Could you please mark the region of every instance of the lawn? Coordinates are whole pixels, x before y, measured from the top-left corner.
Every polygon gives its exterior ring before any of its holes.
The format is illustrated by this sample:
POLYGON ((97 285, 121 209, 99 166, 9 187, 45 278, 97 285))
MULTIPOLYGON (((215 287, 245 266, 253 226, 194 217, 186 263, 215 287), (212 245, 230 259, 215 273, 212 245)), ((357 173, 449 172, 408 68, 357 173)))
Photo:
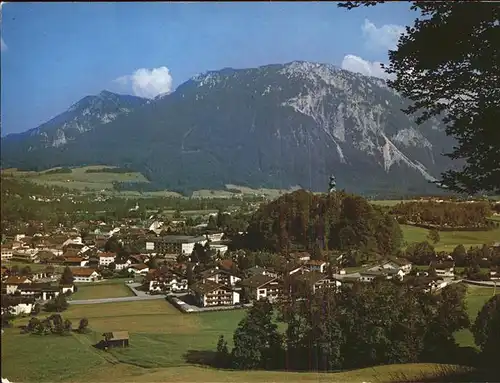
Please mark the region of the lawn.
MULTIPOLYGON (((244 310, 183 315, 167 302, 162 300, 136 302, 126 302, 92 305, 74 305, 62 314, 76 325, 82 317, 88 317, 91 333, 84 335, 74 333, 66 337, 52 336, 42 337, 20 334, 18 328, 8 329, 2 337, 2 376, 14 382, 45 382, 49 381, 94 382, 122 381, 133 382, 179 382, 194 381, 239 382, 298 381, 302 382, 395 381, 404 373, 408 376, 420 377, 422 373, 435 373, 440 366, 432 364, 402 365, 383 366, 339 373, 290 373, 263 371, 222 371, 194 366, 195 362, 214 351, 219 335, 223 333, 230 344, 235 327, 245 314, 244 310), (125 349, 114 349, 107 353, 91 347, 100 340, 102 332, 125 330, 130 332, 130 347, 125 349)), ((26 323, 28 318, 16 321, 16 325, 26 323)))
MULTIPOLYGON (((127 382, 223 382, 231 383, 236 382, 312 382, 316 383, 371 382, 394 382, 401 381, 401 376, 417 379, 423 376, 433 376, 447 366, 432 364, 407 364, 379 366, 337 373, 307 373, 272 371, 226 371, 193 366, 176 367, 145 370, 134 366, 119 364, 105 368, 96 368, 88 378, 93 382, 109 382, 109 376, 120 377, 120 381, 127 382)), ((85 381, 84 377, 78 377, 74 382, 85 381)))
POLYGON ((20 334, 19 328, 6 329, 2 337, 1 348, 2 376, 14 382, 55 382, 68 381, 78 376, 83 377, 87 375, 90 369, 97 368, 108 364, 104 358, 94 351, 92 347, 83 346, 75 336, 59 336, 41 337, 33 335, 20 334))
MULTIPOLYGON (((467 303, 467 307, 471 323, 474 323, 477 315, 483 306, 492 296, 494 292, 494 288, 488 287, 484 287, 472 285, 467 285, 467 294, 466 299, 467 303)), ((459 331, 455 334, 455 338, 460 345, 466 347, 476 347, 473 335, 469 329, 459 331)), ((496 289, 498 295, 500 292, 500 288, 496 289)))
POLYGON ((86 286, 105 285, 110 285, 123 284, 132 279, 134 278, 109 278, 111 279, 107 279, 96 282, 85 282, 75 283, 79 286, 86 286))
MULTIPOLYGON (((500 228, 495 228, 497 229, 486 231, 440 231, 440 241, 435 245, 436 251, 447 251, 451 252, 458 244, 462 244, 467 248, 471 246, 480 246, 483 244, 491 244, 500 239, 500 228)), ((409 244, 415 242, 419 242, 428 240, 427 237, 429 231, 427 229, 409 225, 400 225, 404 235, 404 240, 409 244)))
POLYGON ((409 201, 401 200, 370 200, 369 202, 374 205, 383 206, 387 206, 391 207, 396 205, 402 202, 407 202, 409 201))
POLYGON ((128 287, 123 284, 96 284, 88 285, 82 284, 78 286, 78 291, 73 294, 71 299, 74 300, 98 299, 107 298, 112 298, 121 297, 134 296, 133 292, 128 287))
POLYGON ((73 189, 83 190, 87 188, 92 190, 113 189, 113 182, 149 182, 142 174, 137 172, 123 173, 86 173, 86 170, 102 168, 107 166, 97 165, 99 166, 89 166, 72 168, 72 173, 46 174, 50 170, 39 172, 29 172, 10 170, 5 174, 18 178, 22 178, 40 184, 51 186, 58 186, 73 189))
MULTIPOLYGON (((48 266, 47 264, 25 262, 8 260, 2 260, 3 267, 4 266, 11 267, 15 265, 16 265, 21 269, 27 266, 29 266, 32 271, 34 272, 45 271, 48 266)), ((54 266, 53 266, 55 271, 58 272, 62 272, 64 268, 63 266, 56 265, 54 266)))

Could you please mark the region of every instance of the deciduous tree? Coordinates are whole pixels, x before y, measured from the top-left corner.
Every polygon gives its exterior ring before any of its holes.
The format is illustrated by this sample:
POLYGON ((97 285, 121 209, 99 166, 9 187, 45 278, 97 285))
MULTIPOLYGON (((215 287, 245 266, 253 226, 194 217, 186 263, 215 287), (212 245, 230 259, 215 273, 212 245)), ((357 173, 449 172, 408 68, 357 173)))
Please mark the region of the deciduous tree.
POLYGON ((79 324, 78 328, 78 332, 83 333, 85 333, 87 331, 89 323, 88 319, 84 317, 85 318, 81 318, 79 324))
POLYGON ((74 279, 73 274, 71 270, 67 265, 64 269, 60 279, 60 284, 66 285, 70 285, 73 284, 74 279))
MULTIPOLYGON (((482 190, 500 193, 500 130, 497 125, 500 118, 500 65, 499 32, 500 7, 494 2, 469 2, 461 1, 439 2, 418 2, 414 1, 410 9, 420 12, 420 17, 416 18, 413 25, 406 28, 406 33, 400 37, 397 48, 389 52, 389 65, 385 68, 394 78, 388 82, 389 86, 414 103, 404 112, 417 116, 416 122, 420 124, 435 118, 442 119, 446 125, 446 133, 458 141, 452 152, 447 154, 452 159, 465 160, 465 166, 460 170, 449 170, 442 175, 444 185, 456 191, 473 193, 482 190)), ((351 1, 338 4, 343 7, 351 8, 363 5, 374 5, 384 1, 351 1)))
POLYGON ((497 294, 489 299, 480 311, 473 325, 472 330, 476 344, 481 348, 484 361, 494 367, 498 367, 498 356, 500 353, 500 294, 497 294))

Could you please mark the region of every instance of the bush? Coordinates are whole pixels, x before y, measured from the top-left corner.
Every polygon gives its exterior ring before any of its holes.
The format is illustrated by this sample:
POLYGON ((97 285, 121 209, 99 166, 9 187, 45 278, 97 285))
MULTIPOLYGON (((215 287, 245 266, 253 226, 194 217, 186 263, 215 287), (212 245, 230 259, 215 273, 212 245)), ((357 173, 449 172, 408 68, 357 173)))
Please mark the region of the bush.
POLYGON ((69 305, 67 301, 65 296, 63 294, 59 294, 56 298, 51 300, 44 305, 44 310, 48 312, 60 312, 65 311, 68 307, 69 305))
POLYGON ((89 323, 87 318, 82 318, 79 323, 79 326, 77 331, 80 333, 84 333, 88 331, 88 325, 89 323))

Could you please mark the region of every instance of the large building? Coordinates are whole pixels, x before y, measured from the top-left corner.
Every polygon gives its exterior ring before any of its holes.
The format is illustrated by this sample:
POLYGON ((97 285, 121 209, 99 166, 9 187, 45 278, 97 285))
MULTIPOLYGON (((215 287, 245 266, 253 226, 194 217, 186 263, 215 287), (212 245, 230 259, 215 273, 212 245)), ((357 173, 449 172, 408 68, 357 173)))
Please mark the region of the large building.
POLYGON ((231 306, 240 303, 240 296, 239 292, 228 286, 219 284, 209 280, 205 282, 200 281, 190 287, 191 292, 197 305, 200 307, 231 306))
POLYGON ((146 250, 149 252, 168 255, 191 254, 196 243, 203 245, 207 242, 206 238, 202 236, 169 235, 156 237, 146 239, 146 250))

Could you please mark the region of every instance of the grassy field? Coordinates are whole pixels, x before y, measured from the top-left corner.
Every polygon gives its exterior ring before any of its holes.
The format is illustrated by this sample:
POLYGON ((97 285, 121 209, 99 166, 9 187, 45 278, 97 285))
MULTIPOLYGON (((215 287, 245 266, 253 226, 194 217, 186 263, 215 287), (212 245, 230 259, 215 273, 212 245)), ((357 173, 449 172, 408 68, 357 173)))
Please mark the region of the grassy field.
MULTIPOLYGON (((497 229, 486 231, 440 231, 440 241, 435 245, 436 251, 452 251, 458 244, 462 244, 467 248, 471 246, 476 246, 484 244, 491 244, 500 239, 500 228, 495 228, 497 229)), ((401 225, 403 232, 405 241, 409 244, 414 242, 427 241, 428 229, 408 225, 401 225)))
MULTIPOLYGON (((472 285, 467 285, 467 295, 466 299, 467 303, 467 307, 471 323, 475 321, 477 315, 485 303, 492 297, 494 292, 494 288, 488 287, 484 287, 472 285)), ((460 345, 466 347, 476 347, 473 335, 469 329, 459 331, 455 334, 455 338, 460 345)), ((496 289, 498 295, 500 292, 500 288, 496 289)))
POLYGON ((383 206, 387 206, 391 207, 396 205, 402 202, 408 202, 404 200, 370 200, 369 202, 374 205, 383 206))
MULTIPOLYGON (((339 373, 290 373, 262 371, 221 371, 194 365, 197 360, 214 350, 219 335, 223 334, 230 343, 233 331, 246 312, 242 310, 186 315, 182 315, 165 300, 112 303, 108 304, 72 306, 62 314, 76 324, 82 316, 88 318, 92 332, 86 335, 74 334, 65 337, 53 336, 42 337, 20 334, 17 328, 7 329, 2 338, 2 375, 15 382, 106 382, 115 381, 138 382, 185 382, 189 381, 212 382, 267 382, 271 381, 324 382, 398 381, 397 377, 404 373, 408 376, 420 377, 422 373, 432 374, 441 368, 437 365, 429 364, 383 366, 339 373), (91 346, 100 340, 103 331, 127 330, 130 334, 130 347, 125 349, 115 349, 108 353, 97 350, 91 346)), ((17 321, 16 325, 27 323, 28 317, 17 321)))
POLYGON ((91 285, 79 284, 78 287, 78 291, 73 294, 71 298, 73 300, 99 299, 106 298, 112 298, 121 297, 134 296, 133 292, 129 288, 123 284, 95 284, 91 285))
MULTIPOLYGON (((21 269, 27 266, 29 266, 33 272, 45 271, 48 266, 49 265, 37 263, 30 263, 18 261, 4 260, 2 260, 3 267, 4 266, 11 267, 15 265, 19 267, 21 269)), ((64 266, 54 265, 56 266, 53 266, 56 272, 61 272, 64 268, 64 266)))
POLYGON ((136 172, 126 173, 85 173, 89 169, 99 169, 106 166, 88 166, 86 167, 72 168, 72 173, 46 174, 50 170, 39 172, 27 172, 11 170, 4 172, 5 175, 20 178, 40 184, 52 186, 57 186, 80 190, 88 189, 92 190, 113 189, 112 183, 116 181, 121 182, 150 182, 141 174, 136 172))

